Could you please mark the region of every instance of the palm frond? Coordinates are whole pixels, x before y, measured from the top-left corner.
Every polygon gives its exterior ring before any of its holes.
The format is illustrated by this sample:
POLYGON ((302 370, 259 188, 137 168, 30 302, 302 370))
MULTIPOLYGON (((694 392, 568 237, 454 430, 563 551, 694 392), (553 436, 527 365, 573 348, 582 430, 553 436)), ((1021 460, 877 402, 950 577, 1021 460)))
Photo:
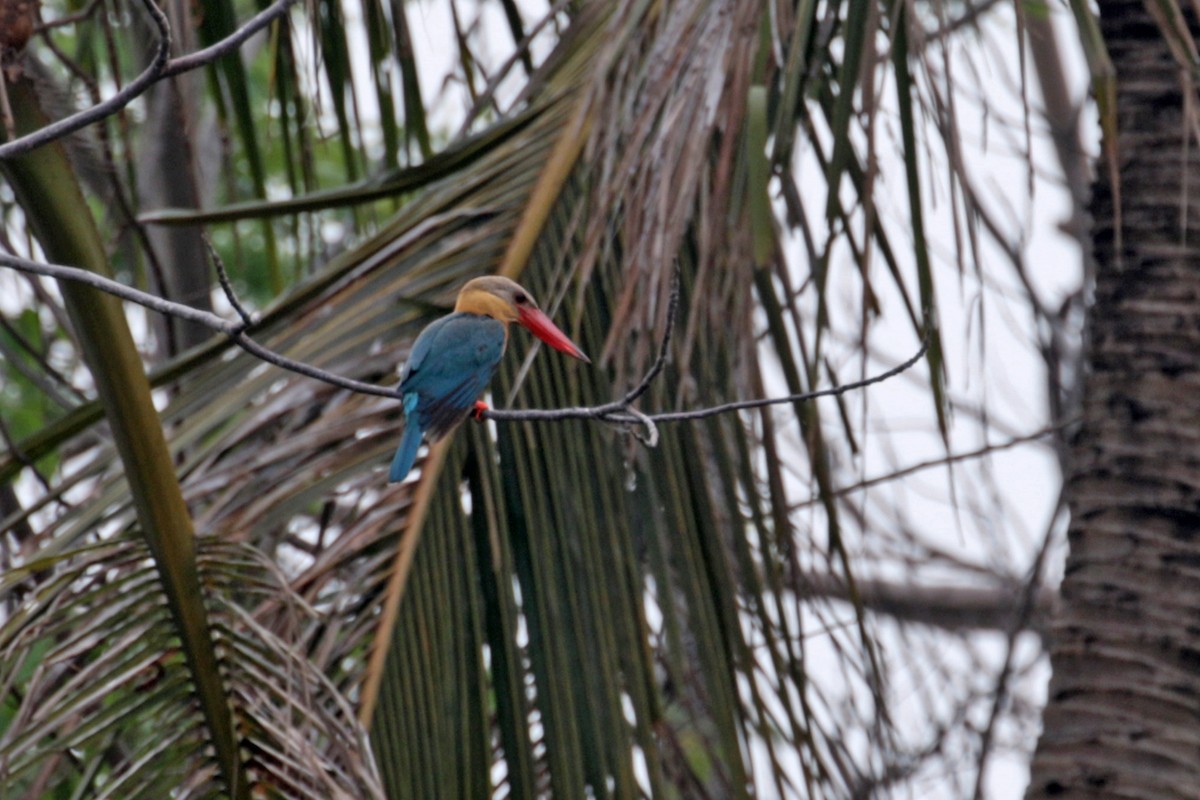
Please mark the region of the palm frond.
MULTIPOLYGON (((211 796, 225 791, 208 744, 208 726, 195 701, 195 691, 183 662, 177 628, 167 608, 150 550, 133 534, 62 554, 37 568, 46 572, 33 591, 25 583, 31 569, 11 575, 7 595, 18 602, 0 633, 0 684, 21 687, 21 695, 10 697, 9 720, 0 743, 0 774, 6 795, 25 797, 40 780, 47 792, 62 786, 89 796, 161 798, 164 786, 178 786, 185 797, 211 796), (58 760, 53 779, 45 784, 45 763, 58 760)), ((221 678, 228 688, 250 783, 293 797, 382 797, 354 711, 296 646, 265 627, 246 609, 268 597, 292 626, 302 627, 314 614, 278 580, 278 572, 252 548, 202 538, 199 563, 220 660, 221 678)))

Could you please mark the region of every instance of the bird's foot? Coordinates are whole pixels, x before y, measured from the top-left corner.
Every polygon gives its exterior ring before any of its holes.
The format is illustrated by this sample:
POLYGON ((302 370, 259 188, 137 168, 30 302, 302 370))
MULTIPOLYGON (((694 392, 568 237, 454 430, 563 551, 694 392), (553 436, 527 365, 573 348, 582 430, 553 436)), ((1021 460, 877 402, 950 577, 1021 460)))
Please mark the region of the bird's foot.
POLYGON ((484 402, 480 400, 477 400, 474 405, 474 409, 471 415, 476 421, 483 421, 483 412, 490 410, 488 405, 484 402))

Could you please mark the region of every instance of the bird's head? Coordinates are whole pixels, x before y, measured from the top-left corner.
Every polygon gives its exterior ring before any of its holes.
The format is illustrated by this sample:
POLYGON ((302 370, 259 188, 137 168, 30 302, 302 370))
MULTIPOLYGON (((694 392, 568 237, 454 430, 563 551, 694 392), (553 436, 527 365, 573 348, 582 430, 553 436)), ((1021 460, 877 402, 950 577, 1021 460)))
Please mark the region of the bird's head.
POLYGON ((590 359, 541 311, 532 296, 522 287, 510 279, 498 276, 484 276, 470 281, 460 290, 454 311, 488 316, 505 323, 516 322, 552 347, 575 358, 590 363, 590 359))

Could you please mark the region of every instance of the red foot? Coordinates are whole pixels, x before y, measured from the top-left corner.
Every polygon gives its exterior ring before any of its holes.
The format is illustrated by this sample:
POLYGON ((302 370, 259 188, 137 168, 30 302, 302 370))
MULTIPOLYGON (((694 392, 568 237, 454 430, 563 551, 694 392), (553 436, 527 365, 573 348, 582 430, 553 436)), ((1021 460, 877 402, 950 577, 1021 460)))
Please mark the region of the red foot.
POLYGON ((490 409, 484 401, 477 400, 474 405, 474 409, 472 413, 473 418, 478 421, 483 421, 482 413, 490 409))

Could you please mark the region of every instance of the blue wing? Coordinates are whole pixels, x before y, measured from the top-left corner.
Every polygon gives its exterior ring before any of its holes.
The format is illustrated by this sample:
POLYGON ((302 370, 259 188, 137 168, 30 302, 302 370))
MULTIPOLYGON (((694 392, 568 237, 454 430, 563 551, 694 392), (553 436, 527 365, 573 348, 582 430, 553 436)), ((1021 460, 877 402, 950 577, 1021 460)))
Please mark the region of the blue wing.
POLYGON ((409 414, 409 425, 415 420, 432 441, 439 438, 462 421, 489 382, 505 350, 507 336, 506 325, 489 317, 457 312, 432 323, 419 336, 402 374, 400 389, 408 408, 410 395, 416 395, 415 406, 409 414))

